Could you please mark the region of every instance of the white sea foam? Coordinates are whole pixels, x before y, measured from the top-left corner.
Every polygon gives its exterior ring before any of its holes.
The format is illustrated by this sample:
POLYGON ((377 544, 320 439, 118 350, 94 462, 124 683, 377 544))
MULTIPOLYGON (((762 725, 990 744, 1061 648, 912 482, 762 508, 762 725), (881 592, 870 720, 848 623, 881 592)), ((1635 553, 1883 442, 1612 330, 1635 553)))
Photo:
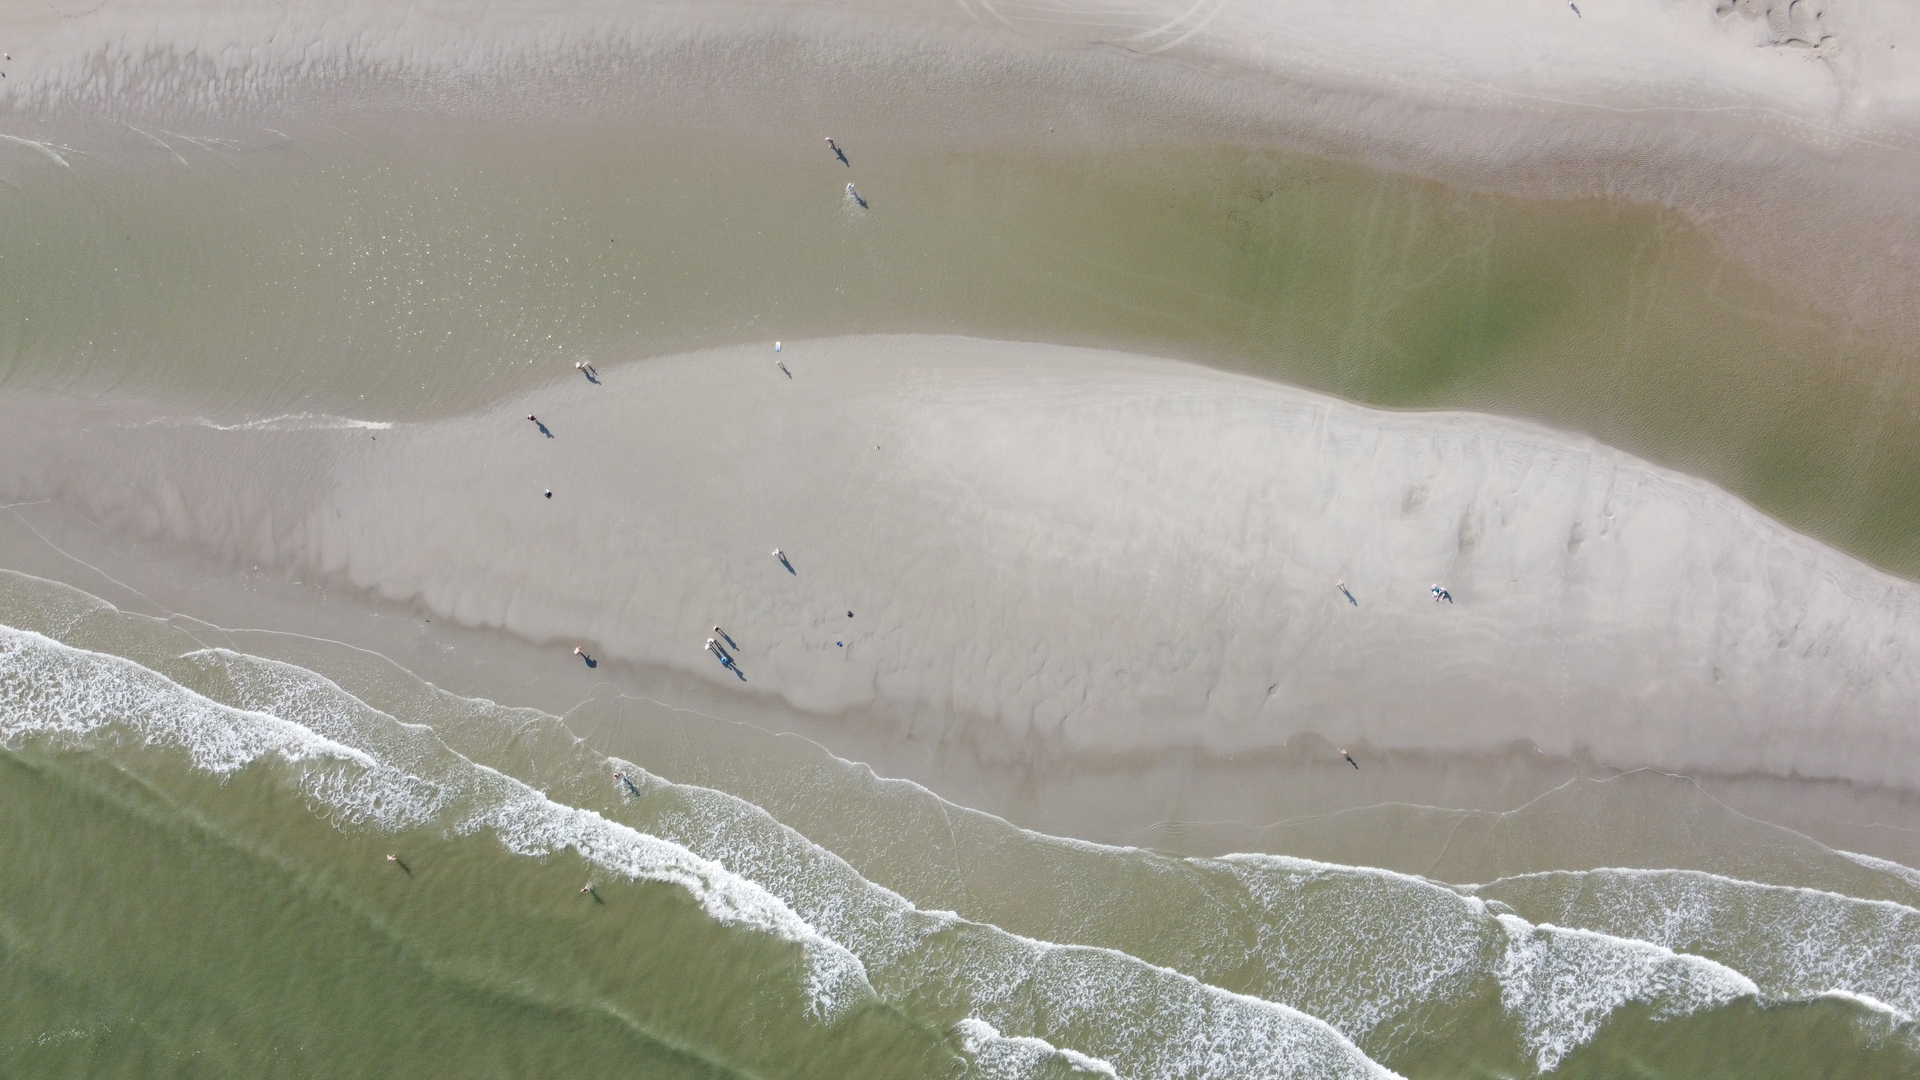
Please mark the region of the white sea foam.
MULTIPOLYGON (((1064 946, 1010 934, 947 913, 920 911, 752 806, 720 793, 666 784, 635 771, 636 780, 655 800, 646 832, 667 839, 684 858, 715 860, 773 894, 766 899, 857 955, 883 996, 905 999, 926 995, 931 987, 957 987, 973 1017, 1004 1031, 1097 1056, 1133 1077, 1175 1076, 1202 1060, 1224 1062, 1255 1076, 1270 1061, 1284 1074, 1309 1075, 1335 1061, 1365 1062, 1349 1041, 1291 1006, 1300 1006, 1355 1039, 1422 1003, 1456 1000, 1480 977, 1495 977, 1539 1061, 1557 1061, 1625 1002, 1642 1001, 1669 1015, 1722 1003, 1730 991, 1722 969, 1614 937, 1490 919, 1481 901, 1405 875, 1269 856, 1180 861, 1079 842, 1064 842, 1073 851, 1157 860, 1178 871, 1219 866, 1254 900, 1251 947, 1237 954, 1204 947, 1189 957, 1195 972, 1265 966, 1264 1001, 1225 994, 1196 979, 1109 949, 1064 946), (1139 1046, 1112 1026, 1114 1016, 1176 1035, 1163 1045, 1139 1046)), ((424 726, 397 723, 310 671, 223 650, 206 650, 180 658, 207 679, 223 674, 240 712, 290 736, 325 742, 408 781, 435 778, 438 814, 463 831, 493 829, 512 849, 535 855, 571 846, 618 873, 652 874, 655 853, 632 847, 633 831, 588 810, 562 805, 488 768, 443 766, 446 750, 424 726), (449 785, 449 772, 476 777, 449 785)), ((55 716, 107 716, 130 712, 167 721, 159 741, 207 747, 251 726, 210 723, 203 707, 141 712, 140 700, 120 695, 115 708, 53 709, 55 716), (169 734, 185 722, 211 730, 169 734)), ((357 820, 387 821, 408 799, 328 790, 316 795, 318 803, 357 820)), ((1248 924, 1198 903, 1185 910, 1226 948, 1247 939, 1248 924)), ((210 767, 236 768, 261 754, 245 746, 213 755, 210 767)), ((110 691, 116 681, 67 677, 54 682, 110 691)), ((211 704, 166 682, 174 696, 200 707, 211 704)))
POLYGON ((1755 989, 1745 977, 1719 964, 1644 941, 1532 923, 1509 913, 1495 913, 1480 899, 1418 877, 1284 857, 1234 855, 1223 861, 1242 869, 1251 892, 1264 898, 1262 929, 1275 932, 1260 958, 1278 972, 1299 963, 1298 981, 1319 984, 1318 997, 1330 997, 1328 1017, 1350 1032, 1362 1031, 1423 1004, 1462 1000, 1486 977, 1497 979, 1503 1006, 1518 1018, 1527 1047, 1543 1071, 1553 1069, 1572 1049, 1590 1040, 1612 1013, 1629 1002, 1643 1002, 1667 1018, 1716 1007, 1755 989), (1306 933, 1296 912, 1310 911, 1316 903, 1333 905, 1345 918, 1321 918, 1320 934, 1306 933), (1338 962, 1342 954, 1360 957, 1358 977, 1345 975, 1338 962), (1336 925, 1341 936, 1329 940, 1325 928, 1336 925), (1337 987, 1345 997, 1327 994, 1337 987))
MULTIPOLYGON (((218 431, 298 431, 321 430, 390 430, 394 425, 390 422, 364 420, 328 414, 301 412, 230 424, 221 424, 209 419, 197 418, 185 423, 218 431)), ((162 421, 166 423, 179 423, 179 421, 162 421)))
MULTIPOLYGON (((1497 934, 1483 903, 1423 879, 1386 871, 1335 865, 1282 856, 1236 855, 1220 860, 1246 892, 1248 907, 1217 927, 1218 955, 1206 958, 1225 971, 1253 964, 1264 973, 1259 992, 1301 1006, 1359 1040, 1421 1006, 1462 1002, 1477 992, 1499 954, 1497 934), (1239 924, 1249 918, 1255 934, 1250 941, 1239 924), (1232 944, 1244 941, 1245 956, 1232 944)), ((1205 875, 1215 860, 1183 860, 1196 878, 1205 875)))
POLYGON ((1890 875, 1899 879, 1915 889, 1920 889, 1920 871, 1896 862, 1872 856, 1836 849, 1837 854, 1869 869, 1890 875))
MULTIPOLYGON (((772 890, 817 928, 859 954, 882 996, 919 999, 944 982, 959 981, 975 1019, 1059 1049, 1091 1050, 1130 1076, 1174 1075, 1195 1060, 1194 1045, 1234 1046, 1228 1062, 1258 1061, 1245 1047, 1289 1046, 1288 1063, 1300 1062, 1299 1048, 1222 1004, 1237 998, 1200 985, 1205 970, 1266 969, 1261 995, 1299 1007, 1355 1039, 1424 1005, 1459 1004, 1492 979, 1540 1067, 1549 1068, 1594 1035, 1617 1008, 1639 1001, 1664 1018, 1718 1006, 1755 990, 1754 983, 1719 963, 1653 943, 1585 930, 1537 924, 1489 909, 1489 901, 1410 875, 1264 854, 1181 860, 1146 852, 1029 834, 1033 840, 1085 854, 1152 863, 1149 878, 1191 875, 1203 897, 1182 905, 1182 932, 1192 926, 1207 943, 1185 958, 1194 970, 1146 993, 1115 992, 1149 973, 1175 974, 1110 948, 1071 947, 1012 934, 947 913, 919 910, 752 805, 712 790, 671 784, 617 762, 649 800, 647 828, 725 864, 772 890), (1111 1031, 1078 1027, 1090 1018, 1122 1016, 1139 1023, 1142 1002, 1156 1029, 1190 1032, 1157 1053, 1136 1046, 1083 1041, 1115 1038, 1111 1031), (1211 870, 1223 869, 1252 899, 1251 907, 1231 899, 1211 870)), ((329 681, 300 668, 226 652, 207 653, 232 675, 232 689, 249 705, 300 715, 364 713, 391 722, 329 681)), ((1134 901, 1166 907, 1169 895, 1118 876, 1115 887, 1134 901)), ((482 702, 465 702, 458 722, 498 723, 482 702)), ((1075 914, 1082 926, 1106 917, 1097 904, 1075 914)), ((319 726, 340 731, 343 720, 326 720, 319 726)))
POLYGON ((341 710, 308 711, 300 717, 334 729, 327 732, 268 713, 224 706, 123 658, 70 647, 35 633, 0 626, 0 741, 47 740, 62 746, 105 746, 118 737, 184 751, 197 768, 224 775, 271 758, 295 767, 300 787, 323 817, 394 830, 420 827, 441 818, 456 833, 492 832, 510 851, 534 857, 571 849, 595 866, 628 879, 671 883, 687 890, 716 921, 762 931, 802 946, 807 956, 811 1006, 823 1019, 839 1015, 870 993, 858 959, 817 932, 767 891, 676 845, 578 808, 557 804, 525 784, 448 751, 424 728, 388 730, 341 710), (382 735, 374 752, 341 740, 365 737, 370 730, 382 735))
POLYGON ((1651 1005, 1656 1016, 1673 1017, 1721 1005, 1758 992, 1752 980, 1720 964, 1645 942, 1628 940, 1592 932, 1531 924, 1515 915, 1496 916, 1511 942, 1500 977, 1503 1005, 1522 1019, 1523 1035, 1542 1072, 1553 1070, 1573 1049, 1591 1039, 1609 1014, 1632 1001, 1651 1005))
MULTIPOLYGON (((1026 938, 946 912, 921 911, 895 893, 863 879, 852 867, 750 804, 716 791, 666 783, 637 769, 623 769, 646 796, 644 829, 725 866, 772 893, 809 925, 858 956, 874 990, 890 1001, 939 1001, 1019 1042, 993 1045, 992 1060, 1000 1064, 1062 1061, 1098 1073, 1103 1067, 1140 1080, 1171 1080, 1204 1071, 1235 1077, 1391 1077, 1334 1027, 1289 1005, 1225 991, 1114 949, 1068 946, 1026 938)), ((384 757, 398 724, 324 678, 294 666, 212 649, 196 657, 228 673, 225 689, 246 705, 300 717, 302 722, 342 738, 375 741, 384 757)), ((565 835, 574 839, 582 830, 569 821, 565 835)), ((596 769, 596 784, 606 790, 605 774, 596 769)))
POLYGON ((1502 899, 1527 918, 1639 939, 1713 958, 1741 971, 1768 1000, 1806 1000, 1840 992, 1879 1002, 1905 1020, 1920 1014, 1920 911, 1891 901, 1859 899, 1816 889, 1761 884, 1697 871, 1675 870, 1602 869, 1517 876, 1475 888, 1478 895, 1502 899))
MULTIPOLYGON (((1181 941, 1203 939, 1185 959, 1195 975, 1263 969, 1262 997, 1304 1009, 1356 1040, 1422 1007, 1464 1003, 1492 979, 1521 1027, 1527 1050, 1545 1070, 1588 1040, 1620 1006, 1639 1001, 1668 1017, 1714 1007, 1754 990, 1753 984, 1719 964, 1647 942, 1493 916, 1482 899, 1405 874, 1266 855, 1186 860, 1035 835, 1033 840, 1126 861, 1108 876, 1130 902, 1181 910, 1181 926, 1167 931, 1181 941), (1200 886, 1193 903, 1171 903, 1173 876, 1200 886), (1157 886, 1122 871, 1145 862, 1157 886), (1232 897, 1232 883, 1245 891, 1246 902, 1232 897)), ((750 804, 719 792, 667 783, 619 762, 647 798, 647 827, 772 889, 815 927, 859 954, 882 996, 916 1000, 956 983, 976 1021, 1038 1042, 999 1048, 995 1060, 1035 1061, 1069 1047, 1090 1051, 1131 1077, 1174 1076, 1204 1059, 1228 1066, 1229 1075, 1257 1075, 1266 1056, 1278 1054, 1288 1075, 1312 1074, 1313 1052, 1342 1051, 1311 1030, 1288 1032, 1260 1002, 1227 994, 1110 948, 1072 947, 1016 935, 947 913, 919 910, 750 804), (1112 1018, 1174 1036, 1165 1046, 1142 1046, 1114 1029, 1112 1018)), ((300 715, 371 710, 312 672, 234 654, 217 654, 248 703, 300 715)), ((1069 919, 1084 926, 1109 916, 1097 902, 1069 919)))
POLYGON ((1025 1037, 1005 1037, 985 1021, 969 1018, 954 1025, 962 1050, 971 1057, 974 1066, 985 1080, 1013 1080, 1034 1075, 1055 1062, 1064 1065, 1071 1073, 1110 1077, 1118 1080, 1118 1075, 1110 1064, 1073 1051, 1062 1051, 1041 1040, 1025 1037))

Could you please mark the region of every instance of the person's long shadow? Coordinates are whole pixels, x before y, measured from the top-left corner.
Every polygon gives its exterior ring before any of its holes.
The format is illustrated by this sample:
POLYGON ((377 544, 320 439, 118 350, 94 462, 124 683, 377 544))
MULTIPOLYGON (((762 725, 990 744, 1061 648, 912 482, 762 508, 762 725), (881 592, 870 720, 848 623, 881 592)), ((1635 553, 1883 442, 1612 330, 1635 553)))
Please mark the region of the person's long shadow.
POLYGON ((836 146, 834 149, 836 156, 842 164, 850 168, 850 162, 843 150, 836 146))
POLYGON ((582 368, 583 373, 590 383, 596 385, 600 385, 600 381, 592 370, 582 368))
POLYGON ((784 553, 777 557, 785 569, 786 568, 791 575, 797 576, 797 571, 784 553))
POLYGON ((716 651, 716 658, 721 662, 723 667, 735 674, 740 681, 747 681, 743 671, 731 657, 722 652, 716 651))
POLYGON ((864 210, 870 209, 868 202, 856 191, 850 183, 847 190, 847 195, 854 200, 859 207, 864 210))
POLYGON ((544 423, 536 420, 536 424, 541 434, 550 439, 556 438, 544 423))

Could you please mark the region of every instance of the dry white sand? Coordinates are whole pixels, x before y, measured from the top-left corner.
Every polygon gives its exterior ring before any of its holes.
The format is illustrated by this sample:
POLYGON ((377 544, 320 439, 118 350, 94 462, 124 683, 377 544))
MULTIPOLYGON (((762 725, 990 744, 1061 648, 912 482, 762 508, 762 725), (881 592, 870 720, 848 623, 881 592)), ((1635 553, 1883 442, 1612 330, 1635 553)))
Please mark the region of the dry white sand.
POLYGON ((51 0, 10 14, 6 34, 9 75, 0 103, 32 109, 115 103, 125 109, 169 99, 243 110, 267 102, 282 87, 350 78, 402 78, 454 100, 461 80, 484 80, 504 68, 567 66, 585 53, 630 51, 672 64, 671 50, 699 42, 749 38, 773 28, 822 40, 894 37, 894 46, 939 37, 1015 43, 1028 53, 1054 48, 1177 60, 1385 93, 1429 104, 1449 102, 1571 104, 1681 112, 1748 110, 1854 138, 1874 132, 1910 142, 1920 105, 1920 10, 1896 0, 1575 0, 1429 0, 1371 5, 1315 0, 1278 5, 1216 0, 956 0, 952 5, 876 0, 739 0, 727 4, 578 2, 574 0, 440 0, 396 6, 376 0, 51 0))
POLYGON ((369 0, 52 0, 9 15, 0 105, 1 151, 61 158, 70 125, 103 120, 172 138, 216 135, 224 123, 270 127, 275 116, 391 108, 471 115, 530 114, 561 120, 588 114, 733 129, 754 138, 851 137, 857 142, 1026 145, 1228 140, 1302 148, 1512 191, 1625 197, 1677 207, 1776 283, 1878 329, 1920 326, 1920 320, 1920 13, 1904 0, 1589 0, 1576 11, 1563 0, 1448 0, 1371 4, 1324 0, 1282 4, 1205 0, 959 0, 943 5, 883 0, 625 4, 606 0, 448 0, 400 5, 369 0))
POLYGON ((607 658, 679 670, 813 714, 861 713, 1067 757, 1198 747, 1219 755, 1278 747, 1309 733, 1372 751, 1497 751, 1517 741, 1622 767, 1826 778, 1909 789, 1920 782, 1920 739, 1906 722, 1919 704, 1920 590, 1786 529, 1719 490, 1582 439, 1484 415, 1387 413, 1179 363, 1094 351, 933 336, 787 343, 783 376, 769 346, 713 351, 606 370, 602 387, 569 378, 479 415, 376 432, 309 419, 243 429, 91 423, 33 404, 11 424, 53 426, 7 466, 6 501, 53 498, 103 524, 187 542, 237 561, 332 575, 460 621, 607 658), (737 641, 742 683, 701 648, 717 622, 737 641), (523 417, 531 411, 555 433, 547 440, 523 417), (1433 602, 1436 581, 1458 602, 1433 602))

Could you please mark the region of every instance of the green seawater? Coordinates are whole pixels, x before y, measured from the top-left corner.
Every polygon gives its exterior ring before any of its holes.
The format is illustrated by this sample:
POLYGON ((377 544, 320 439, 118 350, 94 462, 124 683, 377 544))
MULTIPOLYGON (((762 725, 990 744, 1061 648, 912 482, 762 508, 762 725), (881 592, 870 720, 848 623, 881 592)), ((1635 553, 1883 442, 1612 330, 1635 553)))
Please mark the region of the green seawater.
MULTIPOLYGON (((1920 946, 1914 887, 1896 876, 1803 868, 1814 884, 1878 892, 1872 902, 1808 891, 1832 908, 1787 909, 1722 949, 1721 961, 1761 973, 1760 994, 1713 990, 1736 976, 1623 938, 1521 923, 1457 889, 1401 874, 1291 859, 1200 859, 1065 841, 1021 830, 783 739, 628 698, 597 699, 600 715, 569 718, 456 697, 356 648, 284 636, 262 656, 235 646, 265 640, 187 620, 130 615, 64 585, 0 574, 0 781, 4 781, 0 1059, 9 1075, 560 1076, 601 1070, 652 1076, 1281 1076, 1364 1075, 1368 1058, 1409 1077, 1611 1076, 1920 1076, 1911 1024, 1847 998, 1783 994, 1800 972, 1792 920, 1804 915, 1843 927, 1832 948, 1853 952, 1860 990, 1897 1006, 1920 992, 1910 953, 1920 946), (632 851, 676 851, 713 868, 705 878, 662 878, 632 851), (576 734, 613 731, 656 763, 609 758, 576 734), (802 918, 822 940, 771 931, 753 896, 802 918), (983 1043, 979 1020, 1018 1042, 983 1043)), ((1711 875, 1734 910, 1793 892, 1711 875)), ((1526 908, 1529 877, 1486 886, 1526 908)), ((1608 908, 1575 915, 1596 925, 1635 916, 1608 908)))

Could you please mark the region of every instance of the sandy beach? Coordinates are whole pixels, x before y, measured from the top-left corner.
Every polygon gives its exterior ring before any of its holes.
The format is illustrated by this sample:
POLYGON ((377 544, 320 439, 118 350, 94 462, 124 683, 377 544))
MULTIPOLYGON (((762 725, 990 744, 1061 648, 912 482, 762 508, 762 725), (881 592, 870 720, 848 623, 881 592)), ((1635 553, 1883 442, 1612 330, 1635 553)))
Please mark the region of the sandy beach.
MULTIPOLYGON (((574 645, 686 706, 808 736, 924 780, 976 771, 1003 790, 990 809, 1023 818, 1006 785, 1061 789, 1055 800, 1156 760, 1245 779, 1317 769, 1352 747, 1374 768, 1281 808, 1259 798, 1185 807, 1191 819, 1269 820, 1385 800, 1506 811, 1569 777, 1647 768, 1794 788, 1817 807, 1821 785, 1906 797, 1920 756, 1886 720, 1913 708, 1914 587, 1793 533, 1722 492, 1579 438, 1485 416, 1390 414, 1189 365, 1066 348, 905 336, 797 342, 742 348, 603 369, 601 384, 570 378, 470 417, 394 427, 311 420, 232 430, 136 417, 83 420, 41 400, 8 419, 42 466, 7 478, 25 520, 59 510, 133 544, 176 548, 229 567, 322 583, 351 606, 354 593, 565 655, 574 645), (700 647, 717 622, 729 631, 731 668, 700 647), (1542 759, 1516 784, 1511 747, 1542 759)), ((564 711, 602 677, 583 669, 561 686, 486 688, 506 700, 564 711)), ((1085 813, 1078 826, 1111 837, 1154 823, 1085 813)), ((1798 826, 1846 815, 1789 808, 1765 798, 1798 826)), ((199 616, 236 624, 211 604, 199 616)))
POLYGON ((1894 0, 1195 3, 435 3, 53 0, 0 31, 0 978, 0 1074, 149 1076, 191 1059, 220 1075, 514 1075, 1122 1077, 1920 1075, 1920 676, 1920 11, 1894 0))

